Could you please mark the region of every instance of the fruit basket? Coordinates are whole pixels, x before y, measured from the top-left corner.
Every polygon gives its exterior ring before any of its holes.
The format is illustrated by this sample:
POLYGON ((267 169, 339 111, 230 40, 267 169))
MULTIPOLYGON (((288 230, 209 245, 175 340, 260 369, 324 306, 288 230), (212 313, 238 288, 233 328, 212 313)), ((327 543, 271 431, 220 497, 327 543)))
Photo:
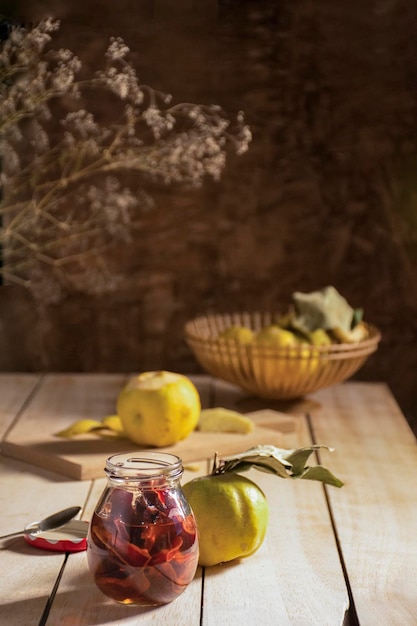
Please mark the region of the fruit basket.
POLYGON ((202 316, 189 321, 185 325, 185 338, 200 365, 210 374, 238 386, 247 391, 264 398, 277 399, 293 399, 346 380, 356 373, 371 354, 376 351, 381 337, 379 330, 371 324, 365 324, 367 331, 366 339, 352 343, 334 343, 323 345, 313 345, 302 343, 295 345, 278 346, 261 344, 255 341, 246 342, 220 336, 227 329, 233 326, 249 328, 255 333, 272 324, 278 323, 279 314, 263 312, 250 313, 242 312, 227 314, 217 314, 202 316))

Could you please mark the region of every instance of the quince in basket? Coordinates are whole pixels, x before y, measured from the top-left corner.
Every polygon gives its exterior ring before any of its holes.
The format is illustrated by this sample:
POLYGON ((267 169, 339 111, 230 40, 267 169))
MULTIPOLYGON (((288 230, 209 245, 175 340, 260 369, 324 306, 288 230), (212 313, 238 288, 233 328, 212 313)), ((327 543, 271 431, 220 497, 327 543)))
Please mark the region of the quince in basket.
POLYGON ((290 346, 294 346, 298 344, 297 338, 294 333, 276 324, 272 324, 265 327, 255 334, 254 339, 258 345, 265 346, 283 347, 290 346))
MULTIPOLYGON (((294 292, 292 296, 292 304, 288 312, 275 322, 255 331, 250 328, 232 324, 218 335, 219 339, 233 340, 240 345, 255 345, 282 348, 287 346, 312 345, 320 346, 338 343, 354 343, 362 341, 368 337, 368 330, 366 325, 362 320, 363 313, 362 309, 353 309, 344 297, 331 285, 320 290, 308 293, 294 292)), ((301 351, 301 356, 307 356, 307 351, 304 355, 301 351)))
POLYGON ((250 328, 238 325, 232 325, 219 334, 219 338, 236 340, 240 344, 244 345, 252 342, 254 336, 254 332, 250 328))
POLYGON ((293 292, 291 304, 284 315, 272 311, 234 312, 201 316, 187 322, 185 329, 186 340, 201 366, 213 376, 240 387, 245 391, 267 399, 294 399, 346 380, 356 373, 370 355, 376 350, 382 335, 374 325, 362 322, 363 310, 352 308, 333 286, 309 293, 293 292), (242 328, 246 326, 249 332, 244 334, 242 328))

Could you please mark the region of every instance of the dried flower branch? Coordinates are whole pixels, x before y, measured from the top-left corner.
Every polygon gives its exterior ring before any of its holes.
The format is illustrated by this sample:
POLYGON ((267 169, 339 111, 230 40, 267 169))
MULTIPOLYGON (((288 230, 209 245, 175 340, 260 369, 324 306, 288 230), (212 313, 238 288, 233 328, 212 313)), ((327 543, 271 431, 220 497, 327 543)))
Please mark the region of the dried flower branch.
POLYGON ((68 49, 53 50, 49 44, 60 23, 47 19, 31 29, 13 27, 0 52, 0 128, 3 196, 0 205, 0 244, 3 256, 0 272, 7 281, 27 286, 36 294, 51 300, 57 299, 68 289, 95 291, 116 286, 118 277, 106 275, 103 253, 107 245, 117 239, 129 239, 132 223, 142 211, 149 210, 154 201, 147 190, 148 183, 201 185, 206 178, 219 179, 225 166, 227 147, 242 155, 247 149, 252 136, 240 113, 233 128, 220 107, 185 103, 173 105, 170 97, 140 83, 134 68, 127 59, 129 49, 120 38, 112 38, 105 54, 105 67, 87 79, 79 78, 82 68, 80 60, 68 49), (94 110, 94 103, 104 97, 112 99, 114 117, 109 123, 94 110), (139 189, 133 189, 125 181, 133 172, 139 189))

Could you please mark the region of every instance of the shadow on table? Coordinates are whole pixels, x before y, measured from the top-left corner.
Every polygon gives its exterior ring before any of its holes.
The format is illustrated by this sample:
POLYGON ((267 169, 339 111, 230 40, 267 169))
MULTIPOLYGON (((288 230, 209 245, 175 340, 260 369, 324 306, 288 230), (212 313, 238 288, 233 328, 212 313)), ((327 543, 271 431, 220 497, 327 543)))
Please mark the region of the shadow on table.
POLYGON ((244 413, 266 409, 271 409, 280 412, 287 413, 293 415, 303 415, 318 409, 321 405, 319 402, 308 397, 291 400, 284 400, 264 399, 252 395, 250 396, 243 396, 236 401, 235 402, 238 410, 244 413))
POLYGON ((123 606, 106 599, 97 598, 97 603, 90 597, 88 607, 84 606, 77 589, 61 592, 55 601, 53 608, 52 621, 48 620, 48 615, 52 611, 49 598, 45 595, 34 598, 21 600, 17 599, 1 605, 1 623, 10 625, 17 624, 30 624, 37 623, 41 626, 47 624, 73 624, 79 626, 96 626, 108 623, 117 623, 126 618, 131 618, 151 611, 155 611, 160 607, 141 607, 123 606), (39 617, 34 619, 34 615, 39 617))

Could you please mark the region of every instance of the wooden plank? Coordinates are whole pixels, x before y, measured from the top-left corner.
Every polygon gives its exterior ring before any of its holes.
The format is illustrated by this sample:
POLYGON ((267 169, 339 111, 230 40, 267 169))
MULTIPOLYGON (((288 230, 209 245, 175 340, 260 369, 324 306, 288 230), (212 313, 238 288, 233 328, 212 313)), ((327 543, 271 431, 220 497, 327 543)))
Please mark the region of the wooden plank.
MULTIPOLYGON (((115 411, 116 398, 126 378, 120 375, 48 375, 31 403, 26 407, 18 422, 8 434, 2 446, 2 453, 34 464, 81 480, 101 477, 106 458, 116 453, 140 449, 127 440, 101 439, 93 435, 87 435, 70 440, 65 440, 55 437, 54 433, 66 427, 76 420, 84 418, 99 419, 115 411)), ((251 414, 255 423, 255 430, 249 434, 212 433, 193 432, 187 439, 160 450, 179 455, 185 463, 210 456, 217 451, 223 454, 231 454, 265 442, 280 445, 282 431, 294 428, 292 418, 282 414, 265 410, 251 414)), ((208 390, 203 385, 201 395, 205 403, 208 390)))
MULTIPOLYGON (((45 552, 27 544, 22 537, 0 541, 0 570, 2 574, 0 589, 0 607, 1 623, 10 626, 37 626, 64 561, 64 555, 60 553, 45 552)), ((23 463, 0 457, 0 509, 2 513, 0 517, 0 536, 22 529, 29 523, 72 505, 83 506, 88 494, 89 483, 71 482, 48 472, 35 469, 23 463)))
MULTIPOLYGON (((266 539, 257 553, 242 561, 206 568, 204 585, 203 626, 236 626, 250 626, 254 624, 306 626, 332 626, 343 623, 348 607, 348 594, 335 543, 322 485, 311 481, 295 481, 287 480, 252 470, 246 474, 261 487, 266 495, 270 506, 270 519, 266 539)), ((284 446, 291 448, 310 444, 305 421, 296 432, 284 435, 284 446)))
POLYGON ((24 545, 17 551, 4 552, 4 550, 0 551, 0 568, 3 573, 0 594, 0 608, 2 623, 8 626, 38 626, 50 593, 58 576, 64 560, 64 555, 49 553, 46 559, 33 555, 34 548, 24 545))
POLYGON ((417 577, 417 544, 415 540, 417 525, 416 482, 417 470, 417 447, 415 438, 387 387, 382 384, 350 383, 320 391, 314 396, 321 404, 321 409, 311 415, 315 438, 337 448, 331 458, 331 467, 346 483, 342 490, 329 490, 330 501, 360 624, 386 624, 392 626, 415 626, 417 598, 415 581, 417 577))
POLYGON ((1 399, 0 412, 0 439, 5 433, 34 390, 41 376, 37 374, 18 374, 0 373, 0 395, 1 399))
MULTIPOLYGON (((48 554, 48 558, 38 558, 46 555, 26 544, 22 537, 0 541, 0 570, 8 573, 2 577, 2 584, 0 588, 0 613, 4 622, 11 626, 29 626, 38 624, 52 588, 62 566, 63 554, 48 554)), ((76 504, 83 505, 87 492, 86 486, 81 484, 78 488, 69 484, 68 491, 59 481, 50 491, 48 482, 55 477, 47 472, 27 472, 28 465, 0 458, 0 509, 3 513, 0 517, 0 535, 7 534, 60 509, 76 504)), ((0 374, 0 391, 2 399, 0 414, 1 429, 5 431, 15 418, 36 387, 40 376, 21 374, 0 374)))
POLYGON ((316 484, 294 483, 276 486, 274 477, 264 475, 254 478, 267 494, 271 507, 271 517, 265 542, 257 553, 242 561, 208 568, 205 573, 203 626, 216 626, 221 623, 225 626, 263 624, 326 626, 342 625, 348 608, 348 595, 326 509, 323 504, 322 487, 316 484))

